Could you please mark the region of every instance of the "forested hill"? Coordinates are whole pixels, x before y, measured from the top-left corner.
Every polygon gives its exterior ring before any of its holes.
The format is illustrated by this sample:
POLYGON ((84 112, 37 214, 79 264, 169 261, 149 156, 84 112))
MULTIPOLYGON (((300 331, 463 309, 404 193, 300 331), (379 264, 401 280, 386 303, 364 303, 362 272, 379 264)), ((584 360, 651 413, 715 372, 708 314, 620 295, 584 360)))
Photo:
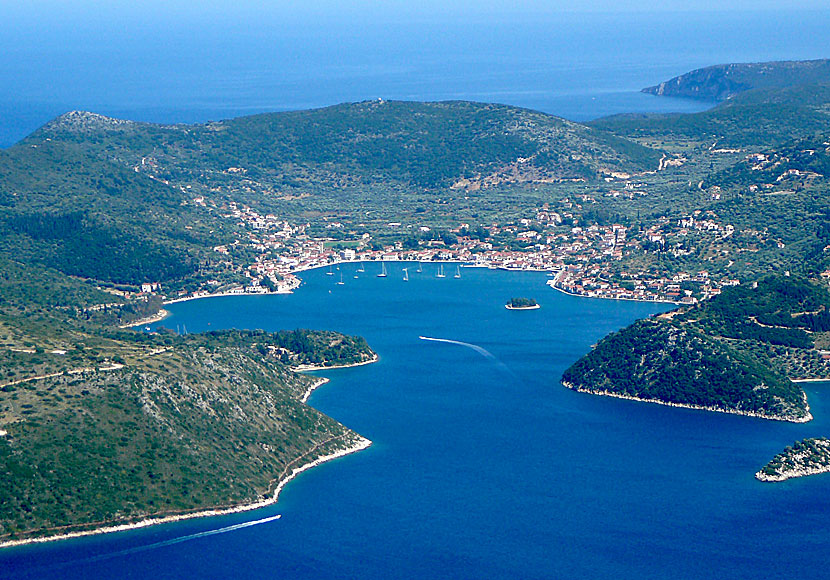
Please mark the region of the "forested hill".
POLYGON ((662 96, 693 98, 722 101, 742 92, 754 89, 780 89, 798 85, 815 84, 822 84, 830 82, 830 59, 821 60, 723 64, 698 69, 678 76, 654 86, 645 88, 642 92, 662 96))
POLYGON ((824 341, 830 328, 830 295, 826 288, 794 277, 769 277, 755 284, 730 288, 710 301, 649 320, 638 322, 601 340, 594 349, 564 372, 563 381, 568 386, 581 391, 793 421, 804 421, 810 418, 803 391, 789 379, 826 377, 830 368, 815 349, 816 341, 824 341))
POLYGON ((22 145, 31 147, 48 140, 78 143, 130 168, 170 182, 199 181, 211 176, 218 181, 238 179, 256 180, 276 186, 314 181, 332 185, 379 182, 397 182, 426 188, 447 187, 469 180, 488 180, 492 182, 570 179, 595 179, 610 172, 656 170, 661 153, 576 123, 534 111, 509 106, 466 102, 406 102, 377 100, 303 111, 265 114, 200 125, 161 126, 115 120, 89 113, 73 112, 56 119, 25 140, 22 145))

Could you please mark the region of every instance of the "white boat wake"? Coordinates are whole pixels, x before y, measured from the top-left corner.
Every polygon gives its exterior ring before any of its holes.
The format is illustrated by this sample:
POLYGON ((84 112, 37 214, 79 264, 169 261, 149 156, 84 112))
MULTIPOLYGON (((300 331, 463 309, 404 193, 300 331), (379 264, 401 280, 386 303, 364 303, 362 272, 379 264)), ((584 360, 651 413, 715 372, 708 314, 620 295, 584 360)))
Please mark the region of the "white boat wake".
POLYGON ((245 522, 217 529, 187 535, 149 544, 127 549, 104 554, 97 556, 81 560, 79 561, 84 563, 95 562, 119 556, 133 554, 173 545, 200 538, 226 533, 245 528, 270 522, 281 518, 281 514, 276 515, 252 521, 245 522))
POLYGON ((446 343, 462 346, 469 348, 480 354, 487 359, 491 360, 500 368, 515 378, 516 376, 514 372, 490 352, 481 346, 466 342, 449 339, 431 337, 419 336, 419 339, 427 341, 446 343))
POLYGON ((420 340, 439 342, 453 344, 467 347, 477 352, 486 358, 494 360, 497 360, 494 355, 482 347, 471 343, 448 339, 419 336, 420 340))

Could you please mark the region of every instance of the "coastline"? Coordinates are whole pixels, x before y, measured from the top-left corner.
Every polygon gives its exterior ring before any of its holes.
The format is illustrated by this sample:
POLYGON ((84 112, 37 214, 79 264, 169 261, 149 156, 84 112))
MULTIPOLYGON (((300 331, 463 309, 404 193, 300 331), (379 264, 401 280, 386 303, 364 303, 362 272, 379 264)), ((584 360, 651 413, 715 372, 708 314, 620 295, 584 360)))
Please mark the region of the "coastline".
MULTIPOLYGON (((307 372, 334 369, 350 368, 370 364, 378 361, 379 357, 377 353, 373 353, 373 358, 369 360, 344 365, 324 367, 317 367, 310 365, 301 365, 293 370, 293 371, 302 373, 307 372)), ((314 390, 327 383, 331 380, 325 377, 318 377, 316 381, 311 385, 310 385, 301 398, 301 402, 306 403, 310 397, 314 390)))
MULTIPOLYGON (((273 492, 269 497, 251 503, 228 507, 211 508, 197 512, 158 517, 152 517, 132 523, 107 525, 97 528, 49 536, 37 537, 14 540, 0 541, 0 549, 10 547, 49 542, 100 534, 112 533, 142 528, 150 526, 196 518, 218 516, 251 511, 277 503, 281 492, 287 483, 303 472, 324 463, 368 448, 372 443, 369 439, 356 435, 353 443, 348 447, 320 457, 295 468, 287 475, 283 471, 273 492)), ((300 455, 295 461, 304 458, 300 455)))
POLYGON ((594 296, 574 293, 563 289, 552 283, 554 280, 549 280, 546 285, 566 295, 574 297, 594 299, 629 301, 645 303, 657 303, 678 305, 679 306, 684 304, 682 302, 659 299, 650 300, 638 298, 610 297, 612 296, 594 296))
POLYGON ((300 400, 302 403, 306 403, 315 389, 331 381, 329 378, 321 377, 311 385, 307 389, 302 396, 300 400))
POLYGON ((155 314, 138 320, 131 323, 119 326, 120 329, 134 328, 135 327, 152 324, 159 322, 170 316, 170 313, 167 309, 162 308, 155 314))
POLYGON ((810 438, 794 443, 776 456, 754 475, 761 482, 778 482, 790 479, 830 472, 830 439, 821 437, 819 438, 810 438), (774 472, 770 474, 767 469, 774 472))
POLYGON ((785 422, 798 423, 807 423, 813 419, 810 409, 809 404, 806 405, 806 414, 804 417, 794 418, 771 415, 712 406, 705 406, 670 402, 657 399, 649 399, 608 391, 596 391, 579 388, 568 382, 562 381, 561 384, 567 388, 577 392, 647 403, 653 403, 673 407, 716 412, 785 422))
MULTIPOLYGON (((163 305, 166 305, 208 298, 235 296, 263 296, 292 294, 303 282, 296 276, 288 288, 271 292, 223 292, 181 297, 163 301, 163 305)), ((515 272, 551 272, 550 268, 516 268, 490 264, 472 263, 468 260, 440 260, 436 261, 420 261, 421 264, 457 264, 462 267, 469 268, 482 268, 515 272)), ((652 300, 640 298, 630 298, 611 296, 595 296, 570 292, 556 285, 553 280, 548 280, 546 285, 568 296, 597 299, 669 304, 681 306, 683 302, 656 298, 652 300)), ((405 263, 418 262, 417 260, 379 260, 361 260, 333 262, 332 264, 321 264, 299 267, 291 271, 291 275, 335 265, 350 264, 392 263, 397 262, 405 263)), ((160 321, 170 313, 161 318, 155 319, 155 315, 146 320, 142 320, 120 328, 131 328, 160 321)))
POLYGON ((354 363, 350 363, 341 365, 328 366, 300 365, 292 369, 295 372, 303 372, 322 371, 327 370, 348 368, 367 365, 378 361, 379 357, 377 353, 373 353, 373 357, 371 359, 354 363))
MULTIPOLYGON (((231 296, 258 296, 281 295, 290 294, 301 285, 302 281, 295 277, 287 288, 270 292, 222 292, 175 298, 163 301, 164 305, 172 304, 207 298, 211 298, 231 296)), ((359 260, 334 262, 330 264, 320 264, 299 267, 291 271, 289 275, 294 275, 299 273, 327 267, 335 265, 339 267, 341 264, 378 263, 384 262, 388 263, 399 262, 415 262, 417 261, 399 260, 359 260)), ((441 260, 439 261, 423 261, 422 264, 428 264, 432 263, 439 264, 458 264, 463 267, 473 267, 469 261, 457 260, 441 260)), ((137 326, 141 323, 136 323, 126 326, 129 327, 137 326)), ((519 269, 518 271, 532 271, 519 269)))
POLYGON ((284 290, 279 290, 271 292, 222 292, 193 296, 189 296, 167 300, 162 303, 165 305, 186 302, 200 299, 233 296, 257 296, 280 295, 292 294, 294 290, 300 285, 296 284, 289 288, 284 290))
POLYGON ((830 472, 830 465, 826 466, 818 467, 807 467, 797 470, 788 470, 779 474, 772 475, 764 473, 762 470, 757 472, 754 477, 760 481, 768 483, 785 481, 789 479, 793 479, 830 472))

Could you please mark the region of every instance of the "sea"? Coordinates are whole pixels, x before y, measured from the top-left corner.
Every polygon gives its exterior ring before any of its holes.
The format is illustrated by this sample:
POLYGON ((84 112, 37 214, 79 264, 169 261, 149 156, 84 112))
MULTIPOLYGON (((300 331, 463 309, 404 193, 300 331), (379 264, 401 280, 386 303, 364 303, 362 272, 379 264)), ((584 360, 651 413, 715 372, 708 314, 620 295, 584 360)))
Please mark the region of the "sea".
POLYGON ((790 8, 776 10, 591 13, 553 11, 537 14, 515 7, 496 13, 448 15, 440 11, 408 13, 392 1, 388 11, 328 11, 311 18, 259 4, 259 13, 241 9, 250 2, 239 0, 239 9, 218 15, 208 9, 222 1, 209 2, 185 15, 169 15, 139 2, 131 15, 112 14, 103 2, 93 14, 80 10, 89 0, 26 13, 28 3, 5 3, 0 46, 0 148, 11 145, 61 113, 80 109, 130 120, 165 123, 213 121, 256 113, 311 108, 378 98, 412 100, 468 100, 504 103, 538 110, 578 121, 619 113, 700 111, 713 103, 654 97, 640 93, 640 89, 697 68, 720 63, 825 58, 830 41, 830 9, 807 11, 790 8))
MULTIPOLYGON (((435 264, 408 265, 409 281, 403 281, 402 264, 391 264, 388 278, 375 277, 376 263, 355 278, 355 264, 342 265, 344 285, 321 269, 304 272, 302 286, 291 295, 224 297, 173 304, 163 326, 196 332, 226 328, 329 329, 364 336, 381 358, 373 365, 317 373, 332 380, 314 392, 309 403, 373 441, 371 448, 304 472, 286 486, 277 504, 248 513, 183 521, 131 531, 0 550, 0 579, 125 578, 282 578, 286 579, 521 578, 828 578, 826 548, 830 543, 830 474, 764 485, 753 474, 785 446, 804 437, 830 435, 830 396, 824 383, 805 386, 815 420, 799 425, 579 394, 560 386, 561 373, 606 334, 671 307, 659 304, 600 300, 563 295, 545 285, 547 274, 460 268, 461 277, 436 278, 435 264), (536 298, 541 309, 509 312, 503 304, 515 295, 536 298)), ((64 22, 59 18, 7 20, 0 41, 0 143, 7 147, 60 113, 77 108, 128 119, 166 123, 216 120, 245 114, 323 106, 375 98, 429 100, 466 99, 514 104, 581 121, 623 112, 694 112, 713 103, 651 97, 638 90, 697 67, 718 63, 828 57, 830 11, 781 11, 509 15, 496 19, 318 19, 299 26, 273 18, 184 21, 100 27, 100 20, 64 22)))
POLYGON ((291 295, 221 297, 176 303, 162 326, 195 332, 225 328, 328 329, 364 336, 381 358, 372 365, 316 373, 332 380, 312 394, 309 403, 373 441, 372 447, 304 472, 286 486, 277 504, 248 513, 177 522, 138 530, 0 550, 2 578, 279 578, 283 579, 496 578, 826 578, 826 547, 830 541, 830 474, 772 484, 756 481, 753 474, 785 446, 804 437, 830 434, 830 385, 807 385, 815 420, 803 425, 655 405, 578 393, 560 386, 561 373, 604 336, 634 321, 670 309, 671 305, 581 298, 548 288, 546 273, 464 268, 445 268, 446 277, 438 279, 436 264, 387 263, 388 277, 379 278, 380 264, 368 263, 361 274, 356 264, 341 264, 331 277, 325 268, 302 273, 303 285, 291 295), (541 309, 511 312, 503 304, 515 296, 535 297, 541 309))

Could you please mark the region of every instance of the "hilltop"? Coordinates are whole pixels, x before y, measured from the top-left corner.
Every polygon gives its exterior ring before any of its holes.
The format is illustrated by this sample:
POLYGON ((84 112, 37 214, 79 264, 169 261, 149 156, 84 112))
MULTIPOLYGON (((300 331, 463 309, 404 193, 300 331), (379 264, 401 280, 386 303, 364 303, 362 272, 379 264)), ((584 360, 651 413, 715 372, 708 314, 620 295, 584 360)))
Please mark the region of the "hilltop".
POLYGON ((82 112, 73 112, 54 120, 23 141, 28 147, 48 140, 78 143, 105 154, 112 160, 157 179, 194 185, 210 178, 233 188, 245 184, 266 189, 311 182, 342 187, 355 184, 394 183, 421 188, 428 188, 587 178, 592 179, 617 171, 639 171, 656 168, 660 153, 548 114, 508 106, 457 101, 428 103, 377 100, 302 111, 263 114, 207 124, 163 126, 117 120, 82 112))
POLYGON ((818 133, 825 132, 830 116, 827 106, 830 101, 830 77, 827 84, 815 85, 797 85, 780 89, 757 89, 739 93, 709 110, 697 113, 685 114, 616 115, 591 122, 591 126, 627 138, 650 143, 664 141, 710 146, 714 144, 719 148, 736 148, 779 145, 797 138, 812 138, 818 133))
POLYGON ((828 118, 827 105, 830 101, 830 59, 804 61, 789 61, 718 65, 695 70, 656 85, 642 89, 643 92, 663 97, 681 97, 702 99, 721 103, 710 110, 692 114, 619 115, 597 120, 591 126, 637 140, 678 140, 716 143, 721 147, 739 147, 778 144, 800 138, 810 138, 826 129, 828 118))

